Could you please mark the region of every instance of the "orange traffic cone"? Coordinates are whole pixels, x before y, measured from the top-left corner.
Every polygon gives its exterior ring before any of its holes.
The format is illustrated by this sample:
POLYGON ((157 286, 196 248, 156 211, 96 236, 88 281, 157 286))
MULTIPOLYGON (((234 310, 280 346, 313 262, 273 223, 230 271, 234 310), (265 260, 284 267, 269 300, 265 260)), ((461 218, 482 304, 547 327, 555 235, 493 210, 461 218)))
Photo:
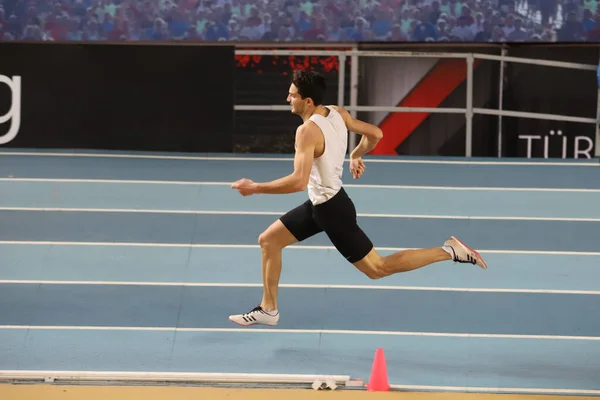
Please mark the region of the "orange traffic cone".
POLYGON ((370 379, 367 385, 367 391, 373 392, 376 391, 390 391, 390 385, 388 381, 387 367, 384 352, 382 348, 377 348, 373 362, 370 379))

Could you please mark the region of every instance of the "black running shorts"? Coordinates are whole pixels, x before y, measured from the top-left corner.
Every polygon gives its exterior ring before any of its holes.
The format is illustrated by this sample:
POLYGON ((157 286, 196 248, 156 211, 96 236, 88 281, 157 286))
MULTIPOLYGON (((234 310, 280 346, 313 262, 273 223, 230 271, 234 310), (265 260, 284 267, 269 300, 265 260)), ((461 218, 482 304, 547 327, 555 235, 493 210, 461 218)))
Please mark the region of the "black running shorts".
POLYGON ((321 232, 325 232, 335 247, 350 263, 354 263, 364 258, 373 248, 373 244, 357 223, 355 206, 343 187, 336 195, 327 201, 315 206, 308 200, 284 215, 279 219, 299 242, 321 232))

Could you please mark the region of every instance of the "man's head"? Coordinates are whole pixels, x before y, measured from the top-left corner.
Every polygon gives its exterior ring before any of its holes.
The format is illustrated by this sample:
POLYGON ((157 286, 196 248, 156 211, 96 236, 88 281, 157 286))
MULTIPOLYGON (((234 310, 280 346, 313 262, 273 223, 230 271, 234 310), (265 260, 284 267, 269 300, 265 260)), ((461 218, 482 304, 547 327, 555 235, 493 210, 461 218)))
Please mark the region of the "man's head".
POLYGON ((297 114, 302 114, 308 109, 316 107, 322 104, 326 86, 325 80, 323 76, 317 72, 311 71, 296 70, 293 74, 292 81, 289 90, 287 101, 292 105, 292 113, 297 114))

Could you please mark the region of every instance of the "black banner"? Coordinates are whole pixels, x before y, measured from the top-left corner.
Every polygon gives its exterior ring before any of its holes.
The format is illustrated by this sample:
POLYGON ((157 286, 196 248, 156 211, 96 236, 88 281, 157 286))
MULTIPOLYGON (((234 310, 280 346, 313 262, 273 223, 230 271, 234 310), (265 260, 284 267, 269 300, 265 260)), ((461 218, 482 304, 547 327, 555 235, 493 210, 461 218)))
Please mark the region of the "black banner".
POLYGON ((233 46, 124 45, 96 44, 42 44, 0 43, 2 58, 0 65, 0 146, 17 147, 196 152, 231 152, 234 121, 234 79, 235 63, 233 46))
MULTIPOLYGON (((586 118, 595 118, 598 98, 597 70, 584 70, 547 66, 532 65, 508 62, 505 70, 506 76, 503 106, 508 110, 586 118)), ((567 122, 556 119, 547 119, 503 117, 503 156, 533 158, 594 158, 596 124, 580 122, 567 122)), ((598 61, 598 50, 582 47, 529 47, 525 45, 512 47, 509 52, 511 56, 571 62, 592 65, 596 65, 598 61)))

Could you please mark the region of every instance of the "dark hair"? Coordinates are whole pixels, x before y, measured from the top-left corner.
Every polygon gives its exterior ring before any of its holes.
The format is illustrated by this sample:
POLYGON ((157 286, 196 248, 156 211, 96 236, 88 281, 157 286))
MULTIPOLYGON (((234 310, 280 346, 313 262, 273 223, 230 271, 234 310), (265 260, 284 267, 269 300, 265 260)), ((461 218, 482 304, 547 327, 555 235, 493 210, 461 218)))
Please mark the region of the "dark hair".
POLYGON ((311 98, 316 106, 321 105, 322 104, 324 95, 326 88, 325 78, 320 73, 313 71, 295 70, 293 74, 292 83, 298 88, 298 92, 303 99, 307 98, 311 98))

